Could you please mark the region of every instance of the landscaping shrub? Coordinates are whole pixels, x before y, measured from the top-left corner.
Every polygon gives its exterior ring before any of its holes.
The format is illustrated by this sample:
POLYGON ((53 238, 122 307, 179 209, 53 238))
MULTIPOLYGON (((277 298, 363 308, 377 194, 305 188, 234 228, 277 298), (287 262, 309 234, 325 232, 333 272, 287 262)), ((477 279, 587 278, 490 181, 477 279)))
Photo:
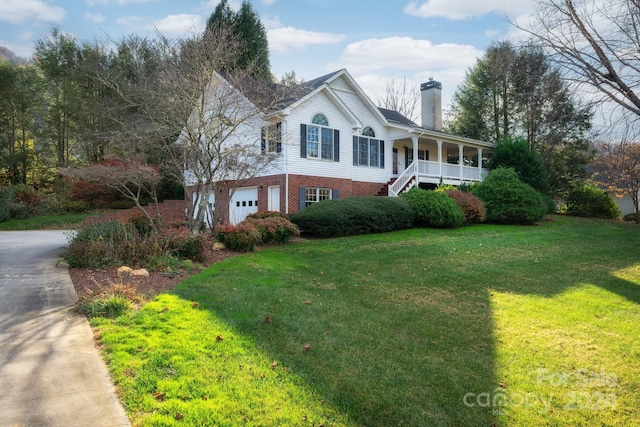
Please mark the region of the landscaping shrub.
POLYGON ((225 225, 217 226, 214 231, 214 235, 217 240, 223 243, 230 249, 241 252, 253 251, 257 245, 261 244, 262 240, 262 233, 251 223, 247 222, 243 222, 236 225, 229 224, 225 225))
POLYGON ((4 221, 9 219, 11 214, 10 212, 9 205, 9 200, 6 196, 6 195, 5 191, 0 191, 0 222, 4 221))
POLYGON ((558 207, 554 199, 550 196, 546 194, 541 194, 543 201, 544 202, 547 209, 547 213, 551 214, 556 212, 558 209, 558 207))
POLYGON ((132 286, 120 283, 115 283, 97 293, 89 292, 80 298, 74 309, 76 313, 84 315, 88 317, 95 317, 116 318, 124 314, 128 311, 134 308, 143 301, 132 286))
POLYGON ((156 235, 142 235, 131 223, 120 223, 116 221, 108 221, 82 226, 76 232, 71 234, 68 248, 64 251, 64 258, 72 268, 102 268, 113 265, 143 266, 150 256, 163 254, 163 249, 158 240, 156 235))
POLYGON ((248 215, 245 220, 235 226, 231 225, 218 226, 214 231, 214 236, 228 247, 233 250, 245 252, 254 250, 256 245, 265 244, 279 244, 286 243, 293 236, 298 236, 299 232, 298 227, 294 224, 284 215, 279 212, 271 211, 265 211, 248 215))
POLYGON ((167 242, 167 247, 170 254, 178 258, 186 259, 198 262, 204 261, 204 250, 206 242, 205 236, 201 234, 194 234, 186 227, 180 227, 176 228, 163 230, 163 234, 167 242))
POLYGON ((416 225, 437 228, 455 228, 461 226, 465 221, 465 216, 463 212, 453 199, 442 192, 425 190, 418 188, 413 188, 400 196, 401 198, 407 200, 414 212, 416 225))
POLYGON ((611 219, 618 219, 621 214, 619 209, 614 200, 609 197, 604 190, 588 185, 584 185, 575 188, 569 192, 566 202, 566 214, 574 216, 585 217, 611 219))
POLYGON ((547 208, 541 195, 534 188, 520 180, 513 168, 497 168, 491 172, 485 180, 474 188, 474 193, 485 204, 486 214, 485 221, 502 224, 531 224, 544 218, 547 208))
POLYGON ((263 244, 280 244, 285 243, 293 236, 299 236, 299 228, 284 216, 266 216, 264 217, 247 217, 244 222, 252 224, 261 234, 261 239, 263 244))
POLYGON ((625 221, 632 222, 636 222, 636 213, 630 213, 625 215, 624 214, 623 220, 625 221))
POLYGON ((297 225, 304 232, 321 237, 332 237, 384 232, 409 228, 413 225, 414 215, 408 202, 402 198, 366 196, 341 199, 327 200, 313 204, 300 212, 290 215, 291 221, 297 225))
POLYGON ((483 222, 485 218, 486 212, 484 205, 480 199, 472 194, 455 189, 444 192, 461 208, 465 218, 465 223, 470 224, 483 222))

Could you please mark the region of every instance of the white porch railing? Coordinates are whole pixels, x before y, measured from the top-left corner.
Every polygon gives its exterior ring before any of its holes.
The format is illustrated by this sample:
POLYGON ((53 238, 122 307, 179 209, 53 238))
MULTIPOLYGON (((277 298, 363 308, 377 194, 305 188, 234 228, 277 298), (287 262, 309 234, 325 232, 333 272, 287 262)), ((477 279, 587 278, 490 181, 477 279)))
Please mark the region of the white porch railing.
POLYGON ((416 178, 418 170, 417 164, 415 161, 410 164, 394 182, 390 185, 388 190, 389 196, 397 196, 404 191, 405 187, 409 184, 411 180, 416 178))
POLYGON ((400 175, 394 183, 389 186, 389 196, 396 196, 413 186, 417 186, 421 178, 442 180, 451 180, 461 182, 478 182, 483 180, 489 173, 488 169, 468 166, 462 166, 455 164, 441 163, 430 161, 419 160, 411 163, 407 169, 400 175))

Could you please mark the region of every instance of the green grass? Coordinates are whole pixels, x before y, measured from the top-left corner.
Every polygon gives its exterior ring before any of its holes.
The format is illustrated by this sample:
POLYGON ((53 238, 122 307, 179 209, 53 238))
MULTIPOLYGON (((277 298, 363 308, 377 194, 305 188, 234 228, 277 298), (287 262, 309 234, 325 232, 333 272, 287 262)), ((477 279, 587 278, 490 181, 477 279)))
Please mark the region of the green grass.
POLYGON ((63 215, 47 215, 27 218, 25 219, 14 219, 0 222, 0 230, 34 230, 57 229, 64 229, 71 228, 81 222, 86 218, 95 215, 93 214, 65 214, 63 215))
POLYGON ((554 217, 552 221, 533 227, 483 225, 452 230, 417 229, 375 235, 313 241, 270 248, 260 252, 228 259, 187 280, 170 294, 162 295, 139 311, 114 320, 94 319, 111 371, 133 425, 253 426, 428 426, 633 425, 640 417, 640 228, 619 222, 554 217))

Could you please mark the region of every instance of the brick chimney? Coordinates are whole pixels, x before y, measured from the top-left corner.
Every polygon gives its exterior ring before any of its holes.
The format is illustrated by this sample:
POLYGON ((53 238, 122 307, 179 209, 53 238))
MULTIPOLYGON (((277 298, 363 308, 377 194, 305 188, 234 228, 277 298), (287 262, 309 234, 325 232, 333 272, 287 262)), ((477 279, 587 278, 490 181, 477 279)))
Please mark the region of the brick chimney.
POLYGON ((420 89, 421 93, 422 127, 429 130, 442 131, 441 93, 442 89, 442 84, 430 77, 428 82, 422 83, 420 89))

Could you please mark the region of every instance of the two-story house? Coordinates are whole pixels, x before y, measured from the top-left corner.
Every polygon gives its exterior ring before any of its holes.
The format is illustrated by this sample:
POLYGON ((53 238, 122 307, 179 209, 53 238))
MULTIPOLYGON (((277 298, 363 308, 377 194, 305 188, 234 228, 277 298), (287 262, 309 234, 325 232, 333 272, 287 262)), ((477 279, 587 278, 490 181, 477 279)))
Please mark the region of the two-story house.
MULTIPOLYGON (((369 195, 396 196, 414 186, 435 187, 440 183, 458 185, 464 182, 480 181, 489 173, 483 166, 483 160, 495 146, 491 143, 442 133, 441 102, 441 84, 433 79, 421 85, 422 123, 418 125, 397 112, 377 107, 346 70, 342 69, 299 85, 291 98, 279 103, 275 111, 265 112, 263 129, 256 129, 261 138, 261 149, 278 153, 277 161, 266 172, 245 182, 230 195, 229 206, 223 217, 232 223, 238 223, 250 213, 267 210, 278 211, 287 214, 297 212, 314 203, 328 199, 369 195)), ((225 193, 216 196, 229 198, 225 193)))

